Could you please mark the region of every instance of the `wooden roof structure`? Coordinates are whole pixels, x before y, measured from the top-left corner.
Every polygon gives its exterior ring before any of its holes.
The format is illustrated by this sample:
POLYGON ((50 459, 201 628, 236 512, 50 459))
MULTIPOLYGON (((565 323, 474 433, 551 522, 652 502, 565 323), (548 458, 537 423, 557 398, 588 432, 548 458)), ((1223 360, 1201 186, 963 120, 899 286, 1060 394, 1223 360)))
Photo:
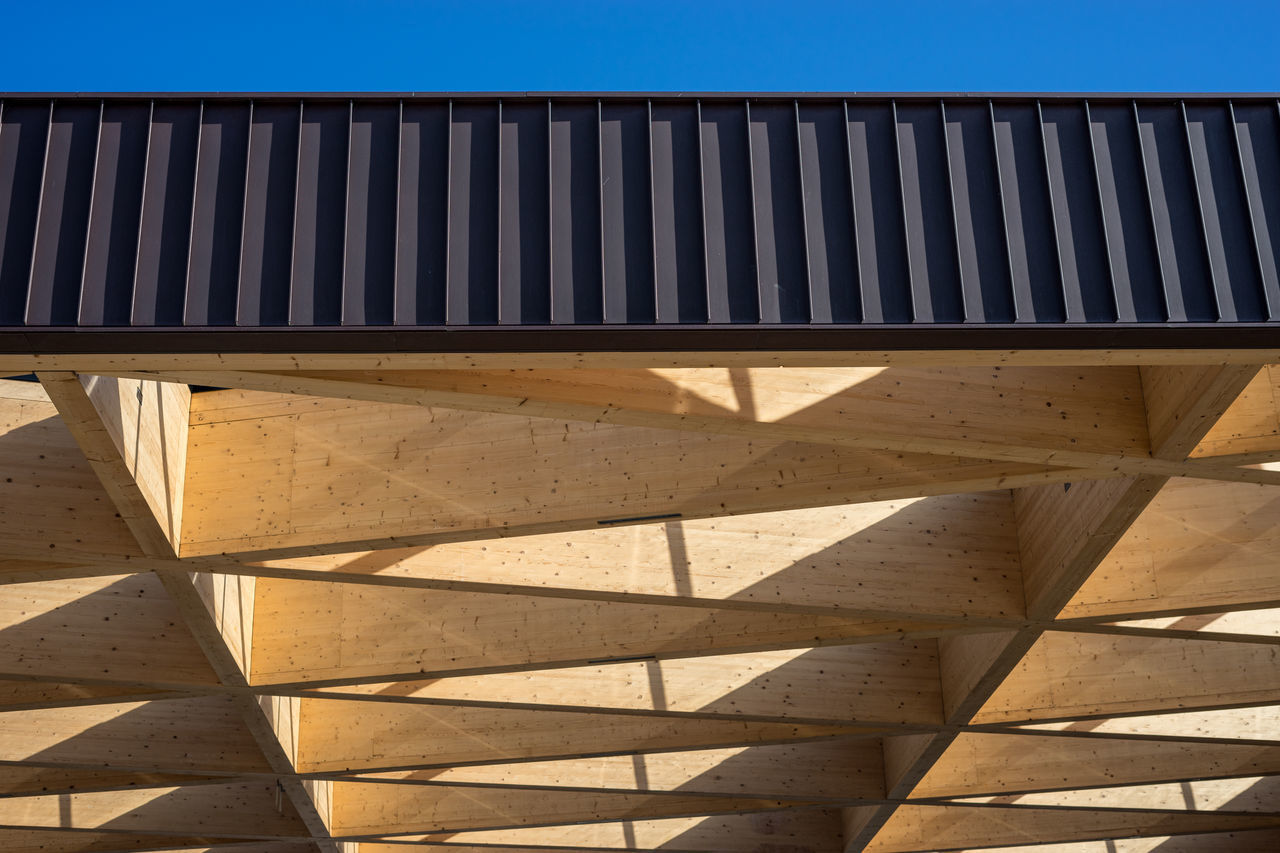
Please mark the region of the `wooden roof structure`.
MULTIPOLYGON (((649 317, 610 328, 607 318, 454 317, 405 324, 322 323, 312 303, 293 325, 165 321, 137 306, 187 306, 211 244, 250 245, 199 204, 201 183, 253 197, 252 161, 219 183, 208 97, 149 100, 136 183, 114 161, 134 98, 5 101, 0 123, 0 496, 0 849, 17 853, 539 853, 898 853, 978 850, 1037 853, 1229 853, 1280 848, 1280 339, 1270 309, 1280 136, 1275 102, 1094 102, 943 98, 941 147, 895 142, 900 159, 941 152, 950 209, 958 186, 947 116, 990 115, 992 141, 1023 120, 1085 128, 1086 148, 1046 141, 1047 195, 1054 263, 1011 263, 1019 237, 1002 211, 1002 240, 928 213, 931 191, 877 197, 857 229, 900 218, 912 294, 940 294, 938 234, 950 241, 959 293, 995 298, 991 274, 1011 285, 1007 302, 1064 292, 1064 316, 911 317, 904 324, 814 315, 815 294, 839 289, 814 260, 813 217, 751 198, 752 293, 784 297, 757 254, 764 244, 808 269, 805 317, 649 317), (1098 149, 1091 128, 1134 115, 1132 140, 1186 144, 1187 183, 1165 166, 1139 176, 1163 194, 1137 221, 1123 196, 1137 185, 1100 179, 1098 149), (1135 221, 1145 222, 1159 286, 1138 303, 1135 221), (1099 203, 1100 242, 1083 246, 1079 184, 1087 177, 1099 203), (1177 293, 1215 313, 1138 316, 1177 293), (1096 291, 1065 257, 1103 262, 1112 286, 1096 291), (190 171, 172 132, 195 104, 190 171), (135 193, 142 221, 120 226, 123 187, 135 193), (1106 296, 1111 312, 1071 318, 1072 308, 1106 296), (1175 240, 1198 209, 1200 243, 1175 240), (114 240, 136 248, 123 274, 114 240)), ((794 100, 800 171, 832 152, 803 122, 843 115, 841 157, 855 151, 849 104, 898 124, 898 101, 794 100)), ((295 256, 319 259, 325 193, 296 195, 285 216, 295 256), (299 256, 299 220, 314 228, 299 256)), ((746 177, 780 136, 750 123, 778 106, 746 100, 746 177)), ((606 100, 597 100, 594 148, 565 135, 564 163, 604 162, 606 100)), ((619 269, 633 294, 630 262, 611 267, 608 249, 594 273, 570 264, 568 294, 619 269)), ((964 197, 991 215, 1017 193, 973 180, 964 197)), ((357 114, 417 100, 346 100, 348 155, 358 147, 357 114)), ((651 207, 641 242, 661 271, 663 221, 651 207)), ((298 104, 291 168, 305 161, 307 106, 298 104)), ((702 101, 643 102, 652 116, 704 109, 702 101)), ((868 304, 865 256, 843 304, 868 304)), ((585 194, 605 223, 614 189, 585 194)), ((700 287, 713 279, 714 255, 703 254, 700 287)), ((564 202, 570 224, 584 202, 571 191, 564 202)), ((927 123, 911 101, 900 124, 927 123)), ((351 218, 333 233, 351 250, 351 218)), ((647 151, 650 182, 666 168, 647 151)))

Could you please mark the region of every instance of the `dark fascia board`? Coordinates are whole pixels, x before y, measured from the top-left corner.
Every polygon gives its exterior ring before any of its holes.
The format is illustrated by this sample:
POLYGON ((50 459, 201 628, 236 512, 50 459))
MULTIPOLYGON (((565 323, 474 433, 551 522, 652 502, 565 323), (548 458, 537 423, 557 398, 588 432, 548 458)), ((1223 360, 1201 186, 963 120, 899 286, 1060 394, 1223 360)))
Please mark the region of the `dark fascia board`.
POLYGON ((484 353, 699 352, 708 353, 759 352, 830 352, 1104 350, 1124 351, 1198 349, 1280 351, 1280 326, 1274 324, 1097 325, 975 325, 814 327, 805 325, 781 327, 706 326, 691 328, 686 325, 642 326, 439 327, 435 328, 383 327, 164 328, 59 328, 0 330, 0 355, 78 354, 359 353, 484 353))

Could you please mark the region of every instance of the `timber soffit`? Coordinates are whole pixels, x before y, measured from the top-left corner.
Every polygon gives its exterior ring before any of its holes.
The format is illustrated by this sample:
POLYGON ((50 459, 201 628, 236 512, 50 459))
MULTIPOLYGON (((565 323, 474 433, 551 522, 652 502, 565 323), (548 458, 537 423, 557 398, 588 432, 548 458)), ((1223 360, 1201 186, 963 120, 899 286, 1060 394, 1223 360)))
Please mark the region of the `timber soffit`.
MULTIPOLYGON (((376 470, 359 443, 401 439, 370 426, 423 420, 407 406, 232 390, 188 398, 181 383, 42 373, 43 387, 4 382, 8 481, 1 520, 10 549, 78 548, 80 567, 10 558, 6 586, 0 755, 11 778, 0 816, 11 849, 129 850, 257 843, 263 851, 309 839, 323 848, 484 850, 490 844, 535 848, 755 851, 784 842, 797 851, 908 850, 1167 836, 1157 849, 1199 843, 1246 851, 1270 843, 1280 751, 1275 708, 1280 689, 1273 621, 1277 592, 1271 486, 1152 477, 1085 479, 1047 486, 693 522, 635 519, 640 538, 582 517, 557 536, 498 538, 500 528, 451 547, 275 560, 242 564, 163 559, 176 525, 236 531, 241 522, 211 523, 209 513, 250 511, 281 461, 294 468, 294 511, 332 513, 335 526, 356 523, 350 474, 376 470), (289 437, 294 459, 273 456, 281 416, 321 447, 346 449, 310 511, 296 479, 313 450, 289 437), (378 584, 383 571, 444 585, 399 589, 378 584), (852 606, 823 610, 819 583, 852 606), (142 548, 157 574, 126 572, 142 548), (270 578, 270 565, 292 567, 292 579, 270 578), (457 574, 486 590, 450 589, 457 574), (1148 616, 1148 627, 1109 623, 1148 616)), ((1275 457, 1280 429, 1275 373, 1247 368, 1117 368, 1096 375, 1143 385, 1143 407, 1112 410, 1114 441, 1134 429, 1164 458, 1247 449, 1250 461, 1275 457)), ((366 497, 411 477, 426 526, 443 518, 423 498, 445 492, 467 504, 490 499, 487 478, 510 465, 474 456, 481 430, 526 457, 529 430, 548 426, 580 461, 549 468, 563 489, 635 490, 623 432, 597 464, 565 421, 456 411, 470 478, 450 487, 445 437, 426 471, 404 453, 356 492, 366 497)), ((778 485, 797 508, 814 505, 799 467, 778 485)), ((966 488, 948 473, 930 494, 966 488)), ((314 526, 297 530, 296 542, 325 540, 314 526)))

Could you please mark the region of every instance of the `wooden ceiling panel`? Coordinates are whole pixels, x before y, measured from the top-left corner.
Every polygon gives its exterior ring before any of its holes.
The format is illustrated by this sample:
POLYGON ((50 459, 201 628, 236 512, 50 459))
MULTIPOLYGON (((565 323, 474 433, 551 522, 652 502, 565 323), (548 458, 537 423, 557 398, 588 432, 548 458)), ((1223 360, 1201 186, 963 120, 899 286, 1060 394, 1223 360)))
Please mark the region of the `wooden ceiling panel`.
POLYGON ((634 820, 689 815, 706 815, 761 811, 806 805, 803 801, 784 801, 725 796, 713 797, 692 795, 531 789, 499 786, 463 787, 444 785, 416 786, 365 782, 336 782, 334 792, 338 808, 334 810, 332 829, 336 836, 353 836, 410 834, 598 821, 634 820))
POLYGON ((1022 735, 962 732, 912 791, 912 798, 961 797, 983 794, 1022 793, 1050 790, 1068 790, 1180 779, 1200 779, 1280 773, 1280 747, 1237 744, 1186 743, 1155 740, 1114 738, 1066 738, 1044 735, 1022 735))
POLYGON ((1115 367, 1086 352, 1073 363, 804 367, 638 365, 567 370, 552 359, 526 372, 478 359, 453 372, 422 362, 406 373, 359 362, 221 364, 227 390, 189 395, 191 360, 115 378, 43 374, 44 385, 0 380, 0 460, 9 460, 0 511, 0 763, 0 846, 16 850, 428 853, 556 850, 853 853, 1111 844, 1116 851, 1266 849, 1280 822, 1274 795, 1280 772, 1280 679, 1272 492, 1280 473, 1238 466, 1272 459, 1273 371, 1232 361, 1115 367))
POLYGON ((662 752, 502 764, 485 764, 367 774, 360 777, 409 784, 456 784, 564 788, 597 791, 630 791, 671 792, 819 800, 878 799, 884 796, 882 744, 877 737, 828 739, 786 744, 662 752))
POLYGON ((23 557, 74 562, 81 556, 104 556, 118 560, 142 555, 142 551, 107 492, 44 391, 34 383, 0 380, 0 469, 5 474, 0 479, 0 534, 3 538, 6 558, 23 557))
POLYGON ((1147 636, 1127 636, 1046 631, 974 719, 980 723, 1135 714, 1196 708, 1207 710, 1235 705, 1268 704, 1280 701, 1280 655, 1275 647, 1261 644, 1147 636))
POLYGON ((380 678, 397 681, 422 673, 435 674, 509 668, 538 668, 636 656, 679 657, 729 651, 805 647, 854 641, 882 642, 907 633, 921 635, 956 627, 945 623, 921 624, 896 620, 687 607, 618 602, 597 602, 560 598, 398 588, 262 578, 256 585, 253 683, 259 684, 380 678))
POLYGON ((303 699, 298 768, 304 772, 342 772, 350 770, 400 769, 548 758, 561 758, 787 742, 844 735, 876 735, 883 729, 848 725, 824 725, 577 711, 411 704, 331 699, 303 699))
POLYGON ((143 770, 214 770, 224 772, 266 772, 270 771, 258 750, 232 697, 203 697, 0 712, 0 760, 11 762, 28 761, 80 767, 119 767, 143 770))
POLYGON ((840 611, 907 618, 947 615, 968 619, 1021 617, 1023 605, 1017 533, 1008 491, 864 503, 706 519, 672 519, 576 531, 343 554, 248 562, 247 571, 280 570, 341 581, 555 595, 600 600, 636 600, 813 613, 840 611))
POLYGON ((52 829, 0 828, 0 846, 8 853, 148 853, 152 851, 165 851, 169 853, 191 853, 209 851, 220 853, 310 853, 314 848, 308 843, 303 850, 286 842, 280 845, 269 841, 256 842, 250 845, 238 844, 232 839, 205 836, 148 834, 144 835, 126 832, 52 829))
POLYGON ((0 672, 7 676, 80 678, 120 684, 216 685, 218 681, 179 612, 155 574, 143 573, 6 586, 0 596, 0 628, 5 642, 0 644, 0 672))
MULTIPOLYGON (((695 851, 711 849, 725 853, 756 853, 770 847, 817 853, 839 853, 840 814, 834 810, 798 808, 752 814, 682 818, 626 820, 618 822, 445 833, 421 836, 420 840, 436 844, 467 846, 471 845, 556 847, 574 849, 695 851)), ((364 851, 371 849, 378 853, 395 853, 389 845, 361 844, 364 851)), ((433 846, 419 849, 433 852, 433 846)))
POLYGON ((235 551, 285 555, 354 550, 367 543, 384 547, 587 528, 626 519, 704 517, 981 490, 1064 479, 1063 470, 1027 463, 966 460, 913 453, 890 453, 674 431, 369 403, 299 409, 289 396, 265 397, 255 418, 202 422, 203 411, 193 412, 187 476, 191 499, 185 508, 182 553, 187 556, 235 551))
POLYGON ((78 828, 90 830, 109 829, 113 831, 170 834, 199 826, 208 835, 227 837, 304 838, 310 836, 291 804, 277 802, 276 785, 268 779, 178 787, 144 788, 130 790, 26 796, 0 798, 0 825, 35 828, 78 828))
POLYGON ((1280 815, 1184 814, 1141 811, 935 805, 905 805, 900 807, 874 841, 865 848, 870 853, 906 853, 910 851, 953 850, 968 848, 1007 846, 1045 838, 1074 841, 1144 836, 1161 836, 1231 830, 1263 829, 1280 825, 1280 815))
POLYGON ((579 708, 720 718, 787 720, 863 725, 936 724, 942 721, 936 645, 931 639, 685 658, 605 663, 598 665, 323 688, 320 692, 347 696, 392 697, 420 701, 568 709, 579 708))

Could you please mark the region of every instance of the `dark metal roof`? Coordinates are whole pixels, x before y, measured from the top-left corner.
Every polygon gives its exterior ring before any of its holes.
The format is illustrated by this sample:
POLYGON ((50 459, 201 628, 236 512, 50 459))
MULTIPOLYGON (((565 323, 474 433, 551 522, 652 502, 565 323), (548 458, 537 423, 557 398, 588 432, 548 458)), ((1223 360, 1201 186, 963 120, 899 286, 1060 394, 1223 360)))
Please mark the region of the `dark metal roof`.
POLYGON ((1274 96, 976 95, 202 95, 9 95, 0 100, 0 351, 403 349, 670 349, 1278 345, 1280 312, 1280 106, 1274 96))

